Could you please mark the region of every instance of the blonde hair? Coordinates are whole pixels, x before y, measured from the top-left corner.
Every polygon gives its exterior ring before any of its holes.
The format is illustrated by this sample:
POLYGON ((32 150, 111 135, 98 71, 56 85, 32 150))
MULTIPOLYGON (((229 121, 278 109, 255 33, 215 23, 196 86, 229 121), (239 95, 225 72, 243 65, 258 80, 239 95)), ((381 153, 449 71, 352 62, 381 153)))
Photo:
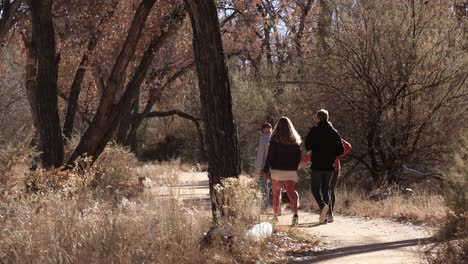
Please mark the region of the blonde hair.
POLYGON ((271 140, 273 140, 278 143, 285 144, 301 144, 301 138, 297 131, 295 129, 292 123, 288 117, 282 116, 278 121, 272 133, 271 140))

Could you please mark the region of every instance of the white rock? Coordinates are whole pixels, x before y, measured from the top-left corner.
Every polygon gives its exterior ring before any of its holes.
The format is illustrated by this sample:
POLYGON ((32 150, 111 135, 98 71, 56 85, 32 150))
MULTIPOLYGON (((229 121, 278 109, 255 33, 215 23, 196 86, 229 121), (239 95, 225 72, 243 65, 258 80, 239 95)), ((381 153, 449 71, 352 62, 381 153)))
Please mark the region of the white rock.
POLYGON ((253 226, 252 229, 247 232, 247 236, 248 236, 257 241, 264 239, 271 236, 273 232, 273 225, 267 222, 263 222, 253 226))

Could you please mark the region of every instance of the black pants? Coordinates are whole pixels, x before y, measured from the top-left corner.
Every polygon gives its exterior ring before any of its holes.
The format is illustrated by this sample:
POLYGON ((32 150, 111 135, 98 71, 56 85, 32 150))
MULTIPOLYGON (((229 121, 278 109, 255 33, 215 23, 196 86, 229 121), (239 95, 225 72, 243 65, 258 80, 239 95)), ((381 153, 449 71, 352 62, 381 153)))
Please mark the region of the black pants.
POLYGON ((330 182, 332 177, 333 171, 321 171, 312 169, 311 174, 311 190, 314 197, 321 210, 325 205, 330 205, 330 182))

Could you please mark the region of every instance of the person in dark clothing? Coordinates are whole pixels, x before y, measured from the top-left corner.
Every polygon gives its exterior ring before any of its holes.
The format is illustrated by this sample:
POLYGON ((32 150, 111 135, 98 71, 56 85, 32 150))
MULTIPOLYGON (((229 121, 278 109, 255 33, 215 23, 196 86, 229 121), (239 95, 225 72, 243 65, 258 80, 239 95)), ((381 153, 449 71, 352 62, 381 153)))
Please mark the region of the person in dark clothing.
POLYGON ((270 176, 269 172, 271 172, 273 195, 272 194, 274 217, 271 222, 276 223, 281 213, 280 201, 281 193, 281 185, 284 185, 288 196, 290 205, 293 213, 292 225, 298 224, 297 201, 297 196, 295 191, 295 187, 298 179, 297 171, 299 163, 301 160, 301 152, 300 147, 301 139, 290 120, 286 117, 281 117, 276 125, 272 134, 264 167, 264 178, 266 179, 270 176))
POLYGON ((344 148, 341 137, 336 129, 331 124, 328 120, 328 111, 322 109, 317 112, 316 116, 318 122, 315 126, 311 128, 305 140, 305 147, 307 151, 312 151, 311 164, 311 191, 320 209, 320 214, 319 223, 327 223, 327 215, 329 210, 330 198, 330 183, 334 169, 335 171, 334 164, 336 158, 343 154, 344 148))

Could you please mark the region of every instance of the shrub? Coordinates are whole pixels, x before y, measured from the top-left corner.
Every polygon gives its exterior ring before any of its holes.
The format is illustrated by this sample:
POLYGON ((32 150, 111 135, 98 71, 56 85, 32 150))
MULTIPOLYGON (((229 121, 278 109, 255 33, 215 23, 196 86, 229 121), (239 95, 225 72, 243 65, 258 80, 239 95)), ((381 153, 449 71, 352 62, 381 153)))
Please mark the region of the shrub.
POLYGON ((93 169, 97 171, 97 175, 96 180, 100 186, 106 187, 108 186, 117 187, 130 182, 136 182, 136 173, 135 168, 138 162, 134 154, 128 149, 119 145, 109 144, 93 165, 93 169))
MULTIPOLYGON (((39 153, 33 148, 24 144, 20 144, 20 145, 16 147, 8 146, 0 151, 0 185, 3 190, 6 194, 18 195, 24 192, 26 188, 25 183, 27 179, 31 172, 30 169, 32 165, 32 161, 38 157, 39 153)), ((0 193, 1 195, 1 188, 0 193)))
POLYGON ((465 263, 468 259, 468 170, 468 139, 465 138, 458 150, 458 153, 455 157, 454 165, 450 170, 452 184, 452 188, 446 197, 447 211, 444 223, 436 235, 437 243, 426 250, 426 258, 429 263, 439 264, 440 263, 465 263))

